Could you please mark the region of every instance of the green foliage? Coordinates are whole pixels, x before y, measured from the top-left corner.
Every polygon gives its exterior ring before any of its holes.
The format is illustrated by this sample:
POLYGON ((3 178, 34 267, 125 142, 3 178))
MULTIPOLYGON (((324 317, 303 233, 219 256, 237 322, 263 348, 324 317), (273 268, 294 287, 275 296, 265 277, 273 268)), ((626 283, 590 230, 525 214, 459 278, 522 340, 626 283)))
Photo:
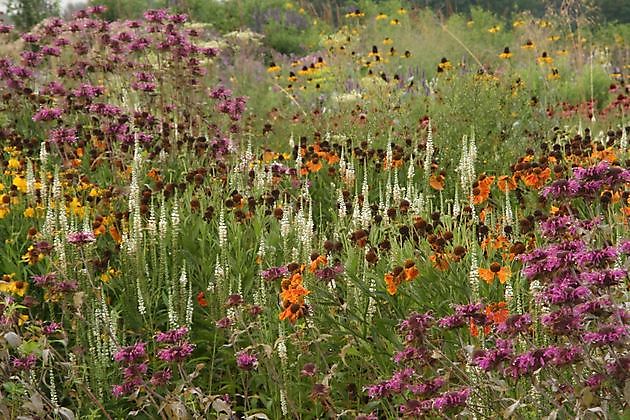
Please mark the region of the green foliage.
POLYGON ((7 15, 15 25, 16 28, 22 31, 27 31, 42 20, 51 16, 58 16, 60 11, 59 0, 8 0, 6 7, 7 15))

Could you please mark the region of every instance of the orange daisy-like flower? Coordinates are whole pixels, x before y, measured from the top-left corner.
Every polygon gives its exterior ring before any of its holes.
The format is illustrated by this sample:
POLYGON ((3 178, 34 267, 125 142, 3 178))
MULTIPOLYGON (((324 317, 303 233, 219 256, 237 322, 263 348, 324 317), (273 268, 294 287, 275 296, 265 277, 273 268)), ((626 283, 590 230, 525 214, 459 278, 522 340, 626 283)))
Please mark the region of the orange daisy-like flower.
POLYGON ((482 175, 477 183, 477 186, 473 188, 473 204, 481 204, 489 198, 490 192, 490 187, 496 177, 492 176, 488 176, 482 175))
POLYGON ((501 284, 504 284, 511 275, 511 271, 509 267, 505 266, 501 267, 500 263, 493 262, 489 269, 483 268, 479 268, 478 272, 480 277, 484 280, 491 285, 495 278, 497 278, 501 284))
POLYGON ((441 253, 436 253, 429 256, 429 260, 431 261, 433 266, 437 269, 441 271, 446 271, 449 267, 449 262, 447 254, 441 253))
POLYGON ((434 189, 438 191, 442 191, 444 188, 445 183, 445 179, 444 175, 440 174, 434 174, 430 176, 429 181, 429 185, 434 189))
POLYGON ((511 176, 503 175, 504 176, 499 176, 498 180, 498 184, 499 190, 503 192, 516 190, 517 186, 515 176, 511 176))
POLYGON ((509 241, 505 235, 500 235, 495 237, 491 236, 486 237, 481 244, 481 248, 485 251, 489 248, 494 250, 507 249, 509 246, 509 241))
POLYGON ((319 267, 324 266, 328 263, 326 256, 322 255, 318 255, 314 254, 311 258, 311 262, 309 266, 309 272, 314 273, 319 267))
POLYGON ((410 260, 406 260, 404 266, 404 272, 405 280, 407 281, 411 281, 418 277, 419 271, 416 266, 414 261, 410 260))
POLYGON ((548 168, 543 169, 539 168, 535 168, 527 174, 521 178, 527 187, 536 189, 540 189, 546 182, 549 178, 551 174, 551 169, 547 167, 548 168))
POLYGON ((393 269, 392 272, 385 274, 384 278, 387 288, 388 293, 391 295, 395 295, 397 291, 398 286, 405 280, 407 280, 407 276, 403 267, 398 266, 393 269))

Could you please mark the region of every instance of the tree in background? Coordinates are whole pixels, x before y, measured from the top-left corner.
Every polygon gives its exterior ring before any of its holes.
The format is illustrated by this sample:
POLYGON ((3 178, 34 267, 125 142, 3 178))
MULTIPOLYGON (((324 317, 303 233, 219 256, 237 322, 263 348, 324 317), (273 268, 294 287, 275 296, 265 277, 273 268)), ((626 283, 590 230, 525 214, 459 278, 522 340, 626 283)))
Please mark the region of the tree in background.
POLYGON ((59 16, 60 10, 59 0, 8 0, 7 5, 7 15, 17 29, 24 31, 28 30, 44 19, 51 16, 59 16))

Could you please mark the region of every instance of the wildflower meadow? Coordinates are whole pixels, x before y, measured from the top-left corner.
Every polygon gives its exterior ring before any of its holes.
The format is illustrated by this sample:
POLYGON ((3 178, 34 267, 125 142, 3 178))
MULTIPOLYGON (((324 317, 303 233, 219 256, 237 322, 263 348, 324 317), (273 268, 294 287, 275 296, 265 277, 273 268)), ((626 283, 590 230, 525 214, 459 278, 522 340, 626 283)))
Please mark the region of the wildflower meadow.
POLYGON ((575 1, 540 16, 525 10, 501 16, 480 8, 446 13, 403 1, 330 3, 264 0, 254 12, 243 5, 253 22, 228 30, 230 14, 209 23, 191 10, 152 7, 132 19, 112 18, 110 9, 95 3, 21 31, 4 15, 0 26, 0 419, 316 419, 462 418, 471 419, 621 419, 630 416, 630 287, 630 24, 601 22, 575 1))

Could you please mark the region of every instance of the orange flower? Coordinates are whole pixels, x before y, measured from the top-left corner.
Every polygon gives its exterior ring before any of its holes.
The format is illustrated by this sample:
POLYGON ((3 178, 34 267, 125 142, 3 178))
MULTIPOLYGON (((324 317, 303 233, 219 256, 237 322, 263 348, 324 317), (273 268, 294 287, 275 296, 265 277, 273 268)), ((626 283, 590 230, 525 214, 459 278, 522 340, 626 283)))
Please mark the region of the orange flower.
POLYGON ((207 307, 208 305, 206 298, 205 300, 205 295, 203 291, 201 291, 197 294, 196 298, 198 303, 201 307, 207 307))
POLYGON ((441 174, 433 174, 429 179, 429 185, 434 189, 438 191, 442 191, 444 188, 445 181, 445 177, 441 174))
POLYGON ((509 247, 509 242, 505 235, 500 235, 496 237, 489 236, 485 238, 481 245, 481 247, 485 252, 489 246, 493 250, 506 249, 509 247))
POLYGON ((489 269, 481 268, 478 269, 479 276, 489 284, 490 284, 494 281, 495 277, 499 280, 501 284, 504 284, 511 275, 511 269, 507 266, 501 267, 499 263, 493 262, 489 269))
MULTIPOLYGON (((492 327, 502 323, 508 318, 509 312, 506 308, 506 302, 502 301, 486 306, 484 312, 489 322, 486 323, 483 328, 484 334, 487 335, 490 333, 492 327)), ((470 331, 471 335, 475 337, 479 335, 479 330, 472 317, 470 320, 470 331)))
POLYGON ((515 190, 517 186, 515 176, 510 177, 506 175, 505 175, 498 177, 498 186, 501 192, 511 191, 515 190))
POLYGON ((406 282, 407 281, 411 281, 417 277, 419 273, 419 272, 415 264, 412 260, 407 260, 405 263, 404 274, 406 282))
POLYGON ((404 281, 402 280, 407 280, 407 276, 405 271, 402 267, 398 266, 393 269, 394 270, 390 273, 385 274, 384 279, 387 286, 387 290, 390 295, 396 294, 398 286, 404 281))
POLYGON ((390 295, 395 295, 397 291, 397 288, 399 284, 396 282, 394 277, 391 273, 387 273, 384 277, 385 282, 387 287, 387 290, 390 295))
POLYGON ((309 272, 314 273, 319 267, 324 266, 328 263, 326 256, 322 255, 317 255, 311 262, 309 266, 309 272))
POLYGON ((535 168, 523 177, 522 178, 526 186, 536 189, 540 189, 546 182, 549 178, 551 174, 551 170, 548 167, 544 169, 535 168))
POLYGON ((435 268, 441 271, 446 271, 449 267, 449 263, 447 255, 443 253, 437 253, 430 255, 429 258, 435 268))
POLYGON ((113 225, 109 227, 109 232, 112 237, 117 244, 121 244, 122 242, 122 237, 115 226, 113 225))
POLYGON ((481 179, 476 183, 478 184, 473 190, 473 204, 481 204, 489 198, 490 192, 490 185, 494 182, 495 176, 488 176, 482 175, 481 179))
POLYGON ((306 162, 306 167, 309 172, 317 172, 322 169, 322 164, 319 158, 314 158, 311 160, 306 162))
POLYGON ((293 324, 301 317, 304 315, 304 307, 303 303, 296 303, 292 304, 288 304, 284 310, 279 316, 279 320, 283 320, 287 319, 293 324))

